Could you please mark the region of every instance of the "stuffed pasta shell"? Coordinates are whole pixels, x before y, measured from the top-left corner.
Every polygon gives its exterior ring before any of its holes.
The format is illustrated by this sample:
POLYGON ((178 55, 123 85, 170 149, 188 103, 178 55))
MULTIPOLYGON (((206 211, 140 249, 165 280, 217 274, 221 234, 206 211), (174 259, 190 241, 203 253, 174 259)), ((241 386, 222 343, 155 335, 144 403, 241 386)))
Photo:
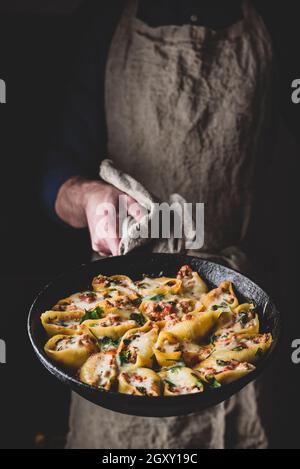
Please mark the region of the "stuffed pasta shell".
POLYGON ((181 344, 177 337, 172 334, 164 330, 160 332, 157 342, 154 347, 154 353, 159 366, 164 367, 169 367, 176 364, 177 362, 181 360, 182 354, 181 348, 181 344))
POLYGON ((41 319, 42 324, 48 336, 51 337, 57 335, 71 335, 82 334, 83 330, 82 321, 85 315, 83 311, 64 312, 56 311, 49 311, 42 314, 41 319))
POLYGON ((204 312, 189 313, 185 315, 181 318, 175 315, 169 318, 168 319, 165 326, 165 330, 171 333, 176 336, 180 340, 188 340, 194 342, 198 342, 204 339, 213 329, 221 313, 217 311, 202 311, 204 312))
POLYGON ((196 298, 198 299, 208 292, 208 287, 198 273, 193 271, 190 266, 186 265, 180 269, 177 275, 177 279, 178 279, 182 282, 181 289, 181 293, 186 297, 196 298))
POLYGON ((147 300, 142 302, 140 306, 140 310, 149 320, 154 322, 163 327, 167 321, 175 317, 180 319, 186 314, 195 312, 201 310, 201 304, 193 299, 185 298, 179 298, 169 297, 168 299, 161 295, 156 301, 147 300))
POLYGON ((133 370, 127 370, 120 373, 119 380, 119 392, 125 394, 140 396, 156 397, 161 395, 161 391, 162 385, 160 378, 157 373, 150 369, 146 368, 138 368, 133 370))
POLYGON ((83 326, 89 329, 92 334, 99 339, 106 337, 110 337, 116 339, 121 338, 125 333, 131 329, 133 329, 146 322, 142 314, 138 312, 134 313, 130 311, 117 311, 109 314, 103 318, 98 320, 88 320, 83 322, 83 326))
POLYGON ((254 335, 259 333, 260 327, 259 319, 257 314, 252 304, 245 304, 241 305, 235 309, 233 314, 231 314, 227 321, 225 325, 217 330, 215 334, 216 337, 220 336, 229 335, 233 333, 237 334, 241 334, 254 335))
POLYGON ((204 387, 199 374, 195 371, 191 369, 184 366, 179 365, 166 369, 162 370, 159 374, 164 384, 164 396, 176 396, 180 395, 200 393, 204 391, 204 387))
POLYGON ((52 309, 55 311, 89 311, 95 309, 99 304, 99 303, 105 299, 105 292, 98 293, 91 291, 83 291, 85 292, 80 292, 73 295, 69 297, 59 301, 52 309))
POLYGON ((238 361, 234 360, 229 360, 227 361, 210 358, 207 361, 203 362, 198 366, 195 369, 199 374, 204 382, 213 387, 219 387, 223 385, 229 384, 235 381, 244 377, 255 370, 255 366, 251 364, 247 363, 242 363, 238 361))
POLYGON ((239 303, 234 290, 233 286, 231 282, 223 282, 219 287, 211 291, 201 298, 201 302, 202 302, 205 309, 216 310, 220 310, 224 311, 232 310, 238 307, 239 303))
POLYGON ((189 367, 193 368, 194 366, 210 357, 214 350, 213 345, 200 345, 189 340, 180 341, 177 337, 163 329, 159 335, 157 343, 155 344, 154 351, 157 362, 162 367, 169 367, 174 366, 179 362, 184 362, 189 367))
POLYGON ((144 327, 131 330, 126 333, 122 339, 118 351, 117 356, 120 367, 129 367, 142 368, 146 367, 152 368, 153 364, 154 356, 153 348, 158 338, 158 328, 152 328, 151 323, 146 323, 144 327))
POLYGON ((117 374, 116 353, 111 351, 106 352, 98 353, 91 356, 84 364, 80 370, 79 376, 82 382, 101 389, 110 390, 117 378, 117 374))
POLYGON ((91 334, 87 334, 72 336, 58 335, 51 338, 45 345, 45 353, 50 359, 66 368, 77 370, 82 366, 93 353, 97 353, 99 349, 97 341, 91 334))
POLYGON ((117 298, 119 296, 126 296, 133 300, 138 298, 137 288, 132 280, 128 276, 122 275, 116 275, 108 277, 103 275, 99 275, 93 279, 92 286, 94 291, 99 292, 104 292, 107 297, 117 298))
POLYGON ((239 335, 230 335, 227 337, 222 337, 217 340, 214 345, 215 349, 211 357, 221 360, 236 360, 240 362, 247 362, 255 365, 265 354, 271 347, 273 340, 271 334, 253 335, 247 335, 241 334, 239 335))

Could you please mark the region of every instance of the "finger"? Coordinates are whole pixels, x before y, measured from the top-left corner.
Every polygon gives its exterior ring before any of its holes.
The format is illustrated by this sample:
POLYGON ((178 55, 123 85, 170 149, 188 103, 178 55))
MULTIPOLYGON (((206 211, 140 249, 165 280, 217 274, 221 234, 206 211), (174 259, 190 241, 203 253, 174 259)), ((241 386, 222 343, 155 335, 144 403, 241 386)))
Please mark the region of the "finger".
POLYGON ((129 215, 133 217, 136 221, 140 221, 147 213, 147 210, 143 207, 135 200, 129 196, 128 196, 127 200, 128 210, 129 215))
POLYGON ((107 246, 108 246, 113 256, 118 256, 120 252, 120 243, 119 222, 119 217, 117 216, 110 219, 108 223, 109 225, 109 235, 106 239, 107 246))
POLYGON ((120 247, 120 239, 116 234, 114 238, 110 235, 105 238, 98 238, 94 240, 92 240, 92 247, 94 251, 99 253, 100 252, 109 256, 109 255, 113 255, 115 256, 119 255, 120 247))
POLYGON ((112 255, 114 256, 118 256, 120 253, 120 239, 118 238, 110 238, 108 239, 107 240, 107 244, 112 255))
POLYGON ((95 226, 93 225, 90 229, 90 231, 93 251, 109 256, 113 254, 111 247, 108 242, 108 241, 116 236, 115 230, 112 231, 107 224, 107 226, 101 224, 98 224, 95 226), (100 229, 101 225, 103 227, 100 229))
POLYGON ((92 239, 92 248, 94 252, 100 253, 106 256, 110 256, 112 254, 110 250, 105 241, 106 240, 99 240, 93 241, 92 239))

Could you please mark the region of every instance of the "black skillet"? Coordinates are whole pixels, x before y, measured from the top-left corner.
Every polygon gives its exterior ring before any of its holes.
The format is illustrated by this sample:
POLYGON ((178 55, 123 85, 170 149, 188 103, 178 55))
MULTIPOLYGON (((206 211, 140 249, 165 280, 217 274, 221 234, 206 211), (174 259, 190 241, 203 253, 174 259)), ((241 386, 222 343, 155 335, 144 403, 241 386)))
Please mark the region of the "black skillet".
POLYGON ((139 255, 131 255, 104 259, 96 262, 81 266, 75 270, 56 279, 42 290, 31 307, 28 320, 28 331, 31 342, 38 358, 48 371, 65 384, 69 385, 71 389, 86 399, 99 406, 118 412, 131 415, 150 417, 168 417, 196 413, 216 405, 228 399, 260 376, 272 358, 279 343, 282 326, 280 314, 272 300, 263 290, 250 280, 239 273, 222 266, 196 258, 181 255, 144 253, 139 255), (174 276, 183 264, 189 264, 207 283, 212 288, 217 286, 226 279, 233 282, 240 301, 255 303, 259 311, 262 331, 272 333, 274 341, 271 349, 258 366, 256 371, 234 383, 217 389, 213 389, 200 394, 171 397, 155 397, 133 396, 107 391, 103 391, 82 383, 72 375, 66 373, 47 358, 43 350, 47 338, 40 323, 40 315, 45 311, 50 309, 59 300, 77 291, 90 290, 92 278, 100 273, 107 275, 125 274, 136 280, 142 278, 143 274, 158 276, 162 274, 169 276, 174 276))

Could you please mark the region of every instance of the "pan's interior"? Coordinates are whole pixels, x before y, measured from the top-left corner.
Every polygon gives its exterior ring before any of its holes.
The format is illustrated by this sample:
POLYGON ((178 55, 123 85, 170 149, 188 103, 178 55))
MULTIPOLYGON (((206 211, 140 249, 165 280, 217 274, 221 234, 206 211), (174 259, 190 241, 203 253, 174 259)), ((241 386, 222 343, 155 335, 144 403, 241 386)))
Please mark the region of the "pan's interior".
MULTIPOLYGON (((104 259, 81 267, 61 276, 50 284, 40 293, 32 307, 29 318, 29 334, 40 359, 47 368, 60 379, 66 382, 66 374, 48 361, 43 351, 47 338, 41 325, 40 316, 43 312, 51 308, 59 300, 68 296, 73 293, 90 289, 92 278, 100 273, 105 275, 124 274, 135 280, 142 278, 143 274, 155 276, 164 275, 174 277, 182 265, 188 264, 201 275, 211 289, 215 287, 225 280, 232 281, 241 302, 254 302, 257 307, 260 318, 262 332, 272 332, 274 340, 273 345, 267 356, 261 362, 253 378, 262 370, 274 352, 279 342, 281 331, 281 317, 272 300, 263 290, 241 274, 222 266, 196 258, 166 254, 144 254, 142 255, 133 255, 104 259)), ((98 389, 90 388, 89 393, 99 393, 98 389)))

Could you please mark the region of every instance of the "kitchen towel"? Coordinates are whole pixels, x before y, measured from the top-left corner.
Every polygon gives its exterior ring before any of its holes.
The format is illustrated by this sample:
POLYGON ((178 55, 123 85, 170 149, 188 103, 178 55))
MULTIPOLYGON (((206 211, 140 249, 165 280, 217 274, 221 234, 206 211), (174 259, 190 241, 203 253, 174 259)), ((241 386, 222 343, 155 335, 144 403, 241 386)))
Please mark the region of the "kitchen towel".
MULTIPOLYGON (((156 198, 141 184, 131 176, 116 168, 112 160, 106 159, 100 164, 100 178, 136 200, 147 212, 145 216, 138 223, 134 218, 129 217, 124 221, 122 229, 122 236, 120 244, 120 254, 127 254, 144 245, 152 241, 152 251, 158 253, 168 252, 169 253, 186 253, 192 256, 200 256, 204 259, 213 261, 246 273, 251 269, 247 256, 237 246, 232 246, 220 251, 218 254, 197 250, 189 249, 189 247, 194 245, 197 236, 196 231, 196 225, 192 217, 187 215, 185 219, 185 224, 183 232, 183 237, 179 239, 175 237, 174 230, 171 230, 171 236, 166 239, 158 239, 154 240, 138 237, 141 232, 147 232, 157 214, 157 204, 162 202, 156 198)), ((174 208, 175 215, 177 207, 179 217, 184 211, 186 201, 180 194, 172 194, 167 201, 163 201, 174 208)), ((203 221, 205 225, 205 219, 203 216, 203 221)))

